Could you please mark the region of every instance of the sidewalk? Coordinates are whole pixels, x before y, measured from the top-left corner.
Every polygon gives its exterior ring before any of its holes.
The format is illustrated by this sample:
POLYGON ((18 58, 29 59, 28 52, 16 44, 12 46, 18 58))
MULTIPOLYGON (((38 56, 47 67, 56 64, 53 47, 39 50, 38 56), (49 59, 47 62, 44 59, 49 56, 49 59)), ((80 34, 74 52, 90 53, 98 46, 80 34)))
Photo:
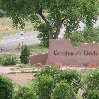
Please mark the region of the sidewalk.
POLYGON ((95 69, 97 68, 90 68, 77 66, 72 67, 68 66, 64 66, 60 68, 63 70, 64 70, 68 69, 81 71, 84 70, 88 70, 95 69))
MULTIPOLYGON (((92 68, 80 67, 74 67, 64 66, 60 68, 63 70, 69 69, 81 71, 84 70, 92 69, 96 69, 97 68, 92 68)), ((9 69, 11 68, 17 68, 15 67, 8 67, 0 66, 0 73, 5 73, 3 74, 11 73, 13 72, 9 69)), ((36 69, 36 71, 37 71, 37 70, 36 69)), ((30 72, 29 71, 29 73, 30 73, 30 72)))
POLYGON ((11 73, 11 72, 10 68, 12 67, 5 67, 1 66, 3 67, 0 66, 0 73, 11 73))

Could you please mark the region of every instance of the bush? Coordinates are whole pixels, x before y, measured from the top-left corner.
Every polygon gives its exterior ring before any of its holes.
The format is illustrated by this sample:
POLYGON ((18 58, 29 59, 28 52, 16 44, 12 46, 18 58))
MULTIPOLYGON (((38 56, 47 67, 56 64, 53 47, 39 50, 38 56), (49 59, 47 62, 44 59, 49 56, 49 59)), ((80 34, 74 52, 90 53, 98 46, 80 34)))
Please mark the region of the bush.
POLYGON ((33 92, 34 91, 29 88, 24 86, 22 87, 16 92, 15 99, 37 99, 35 93, 33 92))
POLYGON ((1 64, 5 66, 12 65, 16 65, 18 61, 18 59, 15 55, 9 54, 5 55, 3 55, 0 60, 1 64))
POLYGON ((76 94, 77 93, 79 88, 81 87, 81 76, 77 71, 73 70, 61 70, 58 68, 53 67, 49 66, 47 67, 46 68, 41 70, 38 74, 36 74, 37 77, 41 75, 49 75, 54 79, 55 83, 58 83, 63 80, 66 81, 67 81, 67 82, 71 87, 72 85, 72 89, 73 87, 76 94))
POLYGON ((85 80, 84 90, 85 90, 83 94, 83 97, 87 99, 99 99, 97 98, 92 98, 94 97, 99 97, 99 69, 95 69, 97 70, 94 70, 91 72, 90 73, 85 80), (89 98, 90 96, 91 98, 89 98))
POLYGON ((72 85, 72 87, 76 94, 78 91, 80 87, 81 89, 81 75, 75 70, 63 70, 59 76, 56 76, 57 81, 59 81, 63 80, 67 81, 67 82, 71 87, 72 85))
POLYGON ((29 63, 29 59, 30 53, 29 48, 28 50, 27 46, 24 46, 22 49, 20 57, 21 63, 22 63, 26 64, 29 63))
POLYGON ((8 78, 1 75, 0 76, 0 99, 13 99, 14 88, 13 85, 12 80, 8 78))
POLYGON ((95 69, 97 70, 92 70, 94 71, 90 72, 85 81, 86 87, 88 89, 92 90, 96 89, 94 90, 99 90, 99 69, 95 69))
POLYGON ((83 98, 88 99, 99 99, 99 90, 85 90, 87 91, 83 94, 83 98))
POLYGON ((53 88, 54 83, 54 79, 49 75, 50 76, 46 75, 40 75, 40 76, 36 78, 35 88, 38 99, 50 99, 53 88))
POLYGON ((47 28, 45 24, 39 24, 41 25, 36 28, 38 29, 40 33, 39 32, 38 37, 42 46, 47 47, 49 46, 49 37, 47 28))
POLYGON ((74 92, 71 88, 69 84, 64 81, 59 82, 61 83, 57 83, 55 88, 52 94, 52 99, 76 99, 76 96, 74 92))
POLYGON ((62 71, 58 68, 51 66, 47 66, 47 67, 39 71, 35 76, 48 75, 53 76, 51 77, 58 76, 61 72, 62 71))
POLYGON ((2 10, 0 10, 0 17, 2 17, 6 16, 6 13, 2 10))
POLYGON ((82 43, 85 42, 85 38, 83 32, 81 31, 73 31, 75 32, 71 32, 69 38, 68 35, 69 34, 65 34, 64 38, 69 39, 70 39, 73 45, 76 46, 77 46, 82 43))

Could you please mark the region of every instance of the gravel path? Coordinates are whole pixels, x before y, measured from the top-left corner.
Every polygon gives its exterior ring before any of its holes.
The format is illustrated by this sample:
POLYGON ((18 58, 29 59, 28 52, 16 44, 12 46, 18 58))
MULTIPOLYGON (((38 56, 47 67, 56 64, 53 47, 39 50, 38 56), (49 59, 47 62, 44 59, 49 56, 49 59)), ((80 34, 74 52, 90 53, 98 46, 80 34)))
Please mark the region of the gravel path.
POLYGON ((0 66, 0 73, 10 73, 11 72, 10 67, 8 67, 0 66))
POLYGON ((0 74, 2 74, 12 79, 16 84, 20 85, 24 85, 28 83, 29 81, 33 79, 34 73, 10 73, 13 72, 9 69, 13 67, 8 67, 0 66, 0 74))
MULTIPOLYGON (((29 83, 29 81, 33 79, 34 78, 34 74, 36 73, 10 73, 13 72, 9 69, 12 67, 8 67, 0 66, 0 73, 10 78, 18 85, 25 85, 29 83)), ((64 70, 68 69, 79 70, 80 71, 88 69, 94 69, 96 68, 92 68, 78 67, 62 67, 60 68, 64 70)))
POLYGON ((10 78, 18 85, 25 85, 29 83, 29 81, 33 79, 34 74, 32 73, 17 73, 13 74, 6 74, 4 75, 10 78))

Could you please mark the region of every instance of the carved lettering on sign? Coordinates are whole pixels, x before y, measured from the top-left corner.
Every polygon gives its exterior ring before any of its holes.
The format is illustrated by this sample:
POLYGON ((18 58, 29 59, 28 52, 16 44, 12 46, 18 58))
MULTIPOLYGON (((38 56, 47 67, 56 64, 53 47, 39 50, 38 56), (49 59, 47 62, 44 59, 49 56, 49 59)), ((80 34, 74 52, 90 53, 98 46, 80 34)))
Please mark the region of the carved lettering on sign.
POLYGON ((54 50, 54 55, 57 56, 57 55, 60 56, 66 55, 67 56, 79 55, 92 56, 98 56, 99 55, 97 51, 90 51, 86 50, 82 52, 81 51, 73 52, 66 51, 62 52, 63 51, 54 50))
POLYGON ((85 56, 89 56, 87 55, 91 56, 95 56, 99 55, 98 52, 94 51, 89 51, 85 50, 84 53, 85 56))
POLYGON ((46 64, 54 64, 56 62, 63 63, 65 65, 86 65, 92 61, 93 61, 97 64, 99 65, 99 44, 97 43, 92 43, 82 44, 75 48, 76 47, 73 47, 70 41, 71 40, 66 40, 62 39, 60 40, 52 40, 50 41, 50 45, 48 54, 48 58, 46 62, 46 64))
POLYGON ((73 54, 75 53, 66 51, 62 52, 57 50, 54 50, 54 55, 57 56, 57 55, 61 56, 66 55, 70 56, 75 55, 73 54))

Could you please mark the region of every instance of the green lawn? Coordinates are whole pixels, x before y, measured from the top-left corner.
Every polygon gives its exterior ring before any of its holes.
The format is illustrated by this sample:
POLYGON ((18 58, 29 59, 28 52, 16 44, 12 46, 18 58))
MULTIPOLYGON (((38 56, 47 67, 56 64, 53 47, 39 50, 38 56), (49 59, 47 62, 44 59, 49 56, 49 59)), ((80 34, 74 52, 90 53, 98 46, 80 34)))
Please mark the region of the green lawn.
MULTIPOLYGON (((38 44, 34 44, 36 45, 32 45, 26 46, 29 48, 31 55, 42 54, 48 53, 48 48, 46 48, 38 44)), ((21 46, 20 48, 16 48, 16 52, 19 53, 21 52, 21 46)))

